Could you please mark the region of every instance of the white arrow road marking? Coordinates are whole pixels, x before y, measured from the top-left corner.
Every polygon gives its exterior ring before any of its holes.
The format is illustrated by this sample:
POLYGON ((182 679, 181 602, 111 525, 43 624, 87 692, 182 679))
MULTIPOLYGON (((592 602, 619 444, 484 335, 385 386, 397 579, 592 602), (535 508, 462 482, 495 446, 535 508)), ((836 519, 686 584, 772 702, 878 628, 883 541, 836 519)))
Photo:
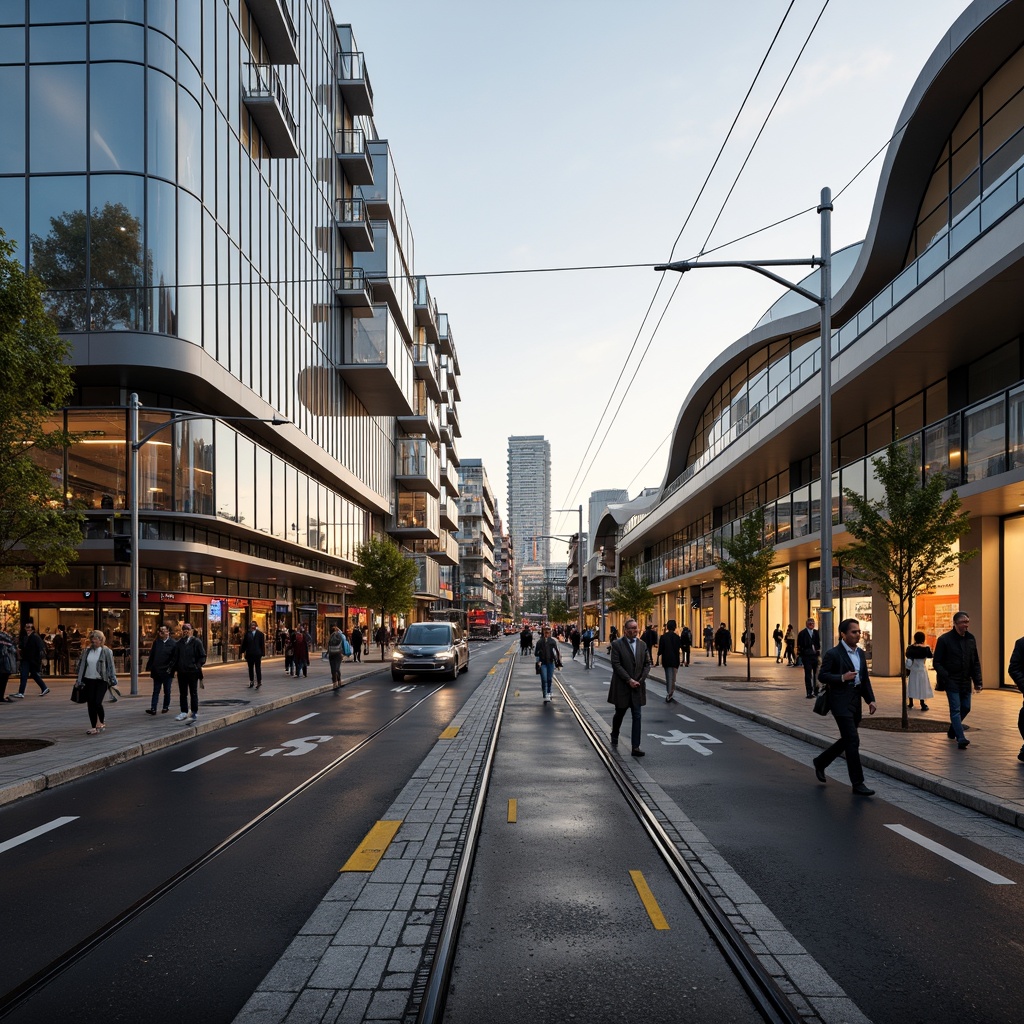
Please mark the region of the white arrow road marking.
POLYGON ((293 725, 298 724, 318 716, 320 714, 317 712, 312 712, 296 719, 288 723, 293 725))
POLYGON ((195 761, 175 769, 172 771, 180 773, 186 772, 222 756, 237 749, 236 747, 227 747, 220 750, 195 761))
POLYGON ((695 722, 695 720, 681 713, 677 713, 677 717, 679 717, 685 721, 690 722, 695 722))
POLYGON ((354 699, 367 693, 372 692, 368 689, 355 693, 346 698, 349 699, 354 699))
POLYGON ((70 822, 77 820, 78 816, 64 816, 51 821, 27 832, 0 843, 0 854, 29 841, 70 822))
POLYGON ((1013 881, 955 852, 900 824, 887 824, 886 827, 907 839, 961 867, 986 881, 996 885, 1008 885, 1017 884, 1013 881))
POLYGON ((270 757, 282 752, 286 756, 298 756, 310 753, 316 749, 318 744, 330 741, 333 737, 319 735, 284 741, 280 748, 270 749, 263 753, 260 757, 270 757))
POLYGON ((705 756, 711 755, 713 752, 705 747, 704 744, 718 744, 722 741, 706 733, 684 733, 678 730, 670 730, 669 736, 665 736, 657 734, 648 734, 651 738, 659 740, 665 745, 689 746, 699 753, 705 756))
POLYGON ((401 693, 414 691, 417 687, 414 685, 409 685, 405 686, 401 686, 393 687, 391 691, 401 693))

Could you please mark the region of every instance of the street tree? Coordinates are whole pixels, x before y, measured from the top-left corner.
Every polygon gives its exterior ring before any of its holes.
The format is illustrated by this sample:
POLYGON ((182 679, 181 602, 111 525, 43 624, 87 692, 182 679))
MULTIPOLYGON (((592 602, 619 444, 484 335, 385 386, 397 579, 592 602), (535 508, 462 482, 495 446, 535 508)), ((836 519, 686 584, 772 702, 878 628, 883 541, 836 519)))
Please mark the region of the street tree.
MULTIPOLYGON (((752 606, 768 596, 785 578, 786 572, 773 569, 775 555, 774 544, 764 543, 764 508, 758 508, 741 521, 739 532, 729 539, 723 539, 722 546, 724 555, 719 558, 718 565, 727 594, 741 601, 744 607, 744 632, 751 629, 750 611, 752 606)), ((751 645, 746 645, 747 680, 751 677, 750 659, 751 655, 751 645)))
MULTIPOLYGON (((365 543, 358 546, 356 550, 357 567, 351 573, 356 585, 352 597, 353 603, 378 610, 382 624, 388 614, 402 614, 410 610, 414 603, 414 587, 419 572, 416 562, 404 555, 396 543, 389 538, 381 536, 373 536, 365 543)), ((383 646, 380 660, 384 660, 383 646)))
POLYGON ((25 563, 37 563, 43 572, 62 574, 78 556, 77 547, 81 540, 81 513, 66 507, 62 470, 62 454, 70 439, 63 429, 52 428, 61 407, 70 400, 73 387, 69 345, 60 336, 43 306, 41 282, 25 273, 14 255, 15 246, 0 229, 0 495, 0 583, 8 583, 25 575, 25 563))
POLYGON ((881 499, 869 499, 846 487, 843 498, 851 511, 844 524, 855 542, 837 553, 843 568, 870 582, 883 596, 898 622, 902 700, 902 728, 909 728, 907 712, 907 673, 904 656, 915 597, 932 589, 944 576, 977 554, 977 549, 960 551, 958 541, 969 529, 969 519, 955 490, 943 499, 947 481, 943 474, 932 475, 922 488, 920 448, 895 439, 872 463, 883 493, 881 499))
POLYGON ((645 583, 641 581, 635 572, 621 575, 617 586, 608 592, 607 605, 611 610, 625 614, 640 624, 642 618, 656 605, 656 598, 645 583))
POLYGON ((560 624, 564 624, 568 621, 569 615, 569 611, 565 599, 560 596, 555 596, 550 599, 548 606, 548 617, 550 622, 560 624))

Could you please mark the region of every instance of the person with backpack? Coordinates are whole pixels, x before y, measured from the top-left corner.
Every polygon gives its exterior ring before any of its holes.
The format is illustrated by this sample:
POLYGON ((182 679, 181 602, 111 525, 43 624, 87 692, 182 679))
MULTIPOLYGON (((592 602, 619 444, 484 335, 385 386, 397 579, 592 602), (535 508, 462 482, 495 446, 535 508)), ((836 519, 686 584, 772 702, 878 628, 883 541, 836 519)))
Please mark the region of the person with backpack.
POLYGON ((690 657, 693 640, 692 632, 688 626, 684 625, 680 633, 682 665, 684 667, 689 667, 690 663, 690 657))
POLYGON ((666 625, 666 630, 657 641, 657 656, 664 670, 666 686, 666 703, 676 703, 674 695, 678 670, 681 662, 682 646, 681 638, 676 632, 677 623, 675 619, 669 619, 666 625))

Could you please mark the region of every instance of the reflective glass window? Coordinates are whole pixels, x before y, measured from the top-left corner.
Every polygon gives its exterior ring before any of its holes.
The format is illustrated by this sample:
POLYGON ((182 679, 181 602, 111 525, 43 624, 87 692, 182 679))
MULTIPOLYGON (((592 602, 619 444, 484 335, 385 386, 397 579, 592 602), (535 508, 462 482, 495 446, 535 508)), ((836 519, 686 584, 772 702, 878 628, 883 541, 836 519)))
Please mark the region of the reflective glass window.
POLYGON ((91 0, 90 16, 93 22, 100 20, 127 21, 141 23, 145 20, 144 0, 91 0))
POLYGON ((175 3, 163 2, 154 2, 149 2, 149 24, 151 28, 159 29, 172 39, 175 35, 175 3))
MULTIPOLYGON (((171 510, 173 503, 172 472, 172 429, 168 427, 159 432, 138 449, 139 488, 138 507, 160 510, 171 510)), ((139 438, 143 437, 151 430, 168 419, 168 415, 161 411, 148 412, 144 410, 139 414, 139 438)))
POLYGON ((198 344, 202 342, 202 294, 202 212, 199 200, 186 192, 179 192, 178 215, 178 317, 177 336, 198 344))
POLYGON ((0 64, 14 64, 23 65, 25 61, 25 33, 22 27, 11 27, 9 28, 0 28, 0 64))
POLYGON ((85 172, 86 166, 86 65, 48 65, 29 68, 30 98, 30 165, 33 172, 85 172))
POLYGON ((141 64, 144 60, 144 30, 139 24, 115 23, 92 24, 90 30, 90 61, 133 61, 141 64))
POLYGON ((86 278, 86 177, 82 176, 55 176, 30 179, 29 222, 32 267, 46 286, 43 298, 45 306, 63 330, 85 330, 87 325, 86 278))
POLYGON ((46 23, 86 21, 86 0, 32 0, 30 8, 30 19, 33 24, 46 23))
POLYGON ((106 63, 92 66, 90 78, 91 89, 90 102, 91 115, 90 128, 90 167, 93 172, 107 170, 144 172, 144 144, 143 67, 131 64, 106 63))
POLYGON ((272 506, 272 532, 274 536, 283 539, 287 538, 287 529, 285 505, 285 463, 278 457, 273 455, 271 466, 271 476, 268 484, 263 485, 268 489, 272 506))
POLYGON ((260 446, 256 446, 256 457, 255 478, 254 482, 256 503, 255 528, 265 533, 272 533, 271 470, 271 456, 269 452, 260 446))
POLYGON ((255 528, 256 522, 255 508, 256 504, 255 493, 255 445, 253 441, 239 434, 236 438, 237 464, 236 470, 237 484, 237 520, 240 524, 250 528, 255 528))
POLYGON ((236 432, 224 423, 215 422, 215 491, 217 516, 232 521, 237 521, 235 455, 236 432))
POLYGON ((12 256, 24 265, 25 255, 25 180, 21 178, 0 178, 0 227, 4 232, 8 241, 14 241, 16 248, 12 256))
POLYGON ((29 44, 30 60, 34 63, 82 61, 86 60, 86 29, 84 25, 62 25, 56 26, 33 27, 30 31, 29 44))
POLYGON ((67 492, 71 500, 82 502, 86 508, 100 509, 104 508, 123 509, 128 505, 128 471, 125 441, 126 433, 125 413, 121 412, 74 411, 68 412, 68 429, 80 438, 68 449, 68 469, 67 492))
POLYGON ((970 482, 987 478, 1004 472, 1006 467, 1005 414, 1005 401, 1002 396, 978 409, 964 414, 965 458, 965 481, 970 482))
POLYGON ((147 251, 150 261, 147 273, 147 282, 150 286, 149 308, 151 329, 163 333, 174 333, 176 312, 175 293, 175 240, 177 228, 175 199, 177 191, 173 185, 149 178, 147 189, 147 251))
POLYGON ((202 146, 201 113, 199 105, 186 90, 178 89, 178 182, 197 196, 201 194, 202 158, 202 146))
POLYGON ((176 178, 175 136, 176 116, 176 89, 173 81, 157 71, 150 70, 147 74, 149 88, 148 113, 146 120, 147 140, 148 172, 172 180, 176 178))
POLYGON ((25 170, 25 71, 24 67, 6 66, 0 68, 0 96, 4 97, 3 101, 2 124, 3 145, 0 145, 0 173, 10 173, 23 174, 25 170))
MULTIPOLYGON (((177 0, 178 27, 176 39, 179 49, 190 58, 192 63, 198 68, 202 68, 202 36, 203 4, 202 0, 177 0)), ((184 62, 179 61, 179 66, 184 62)))
POLYGON ((92 330, 144 330, 145 293, 144 288, 144 180, 136 175, 94 175, 91 180, 90 251, 90 322, 92 330))
POLYGON ((198 419, 182 421, 174 426, 175 509, 182 512, 208 515, 213 515, 214 428, 212 420, 198 419))
MULTIPOLYGON (((147 34, 148 52, 148 63, 151 68, 161 70, 174 79, 176 72, 176 49, 171 39, 161 33, 150 30, 147 34)), ((162 7, 170 7, 170 5, 151 5, 151 17, 153 6, 162 7)))
POLYGON ((1001 108, 1014 94, 1024 86, 1024 48, 1018 50, 984 85, 983 94, 986 116, 1001 108))
POLYGON ((24 0, 0 0, 0 24, 7 25, 23 25, 25 20, 25 7, 24 0))
POLYGON ((1024 388, 1019 388, 1009 394, 1009 442, 1010 468, 1019 468, 1024 466, 1024 388))

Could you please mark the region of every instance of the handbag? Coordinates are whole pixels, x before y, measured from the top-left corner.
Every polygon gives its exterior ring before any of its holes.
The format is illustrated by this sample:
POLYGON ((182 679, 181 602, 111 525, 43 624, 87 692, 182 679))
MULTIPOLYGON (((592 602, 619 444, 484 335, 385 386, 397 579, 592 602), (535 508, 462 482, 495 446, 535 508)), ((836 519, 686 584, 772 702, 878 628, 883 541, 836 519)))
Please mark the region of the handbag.
POLYGON ((114 703, 119 699, 121 695, 119 690, 116 685, 108 685, 108 695, 107 702, 114 703))
POLYGON ((830 701, 828 688, 825 686, 815 699, 812 709, 814 713, 823 716, 827 716, 830 712, 830 701))
POLYGON ((87 703, 84 686, 77 683, 73 685, 71 692, 71 701, 77 704, 87 703))

